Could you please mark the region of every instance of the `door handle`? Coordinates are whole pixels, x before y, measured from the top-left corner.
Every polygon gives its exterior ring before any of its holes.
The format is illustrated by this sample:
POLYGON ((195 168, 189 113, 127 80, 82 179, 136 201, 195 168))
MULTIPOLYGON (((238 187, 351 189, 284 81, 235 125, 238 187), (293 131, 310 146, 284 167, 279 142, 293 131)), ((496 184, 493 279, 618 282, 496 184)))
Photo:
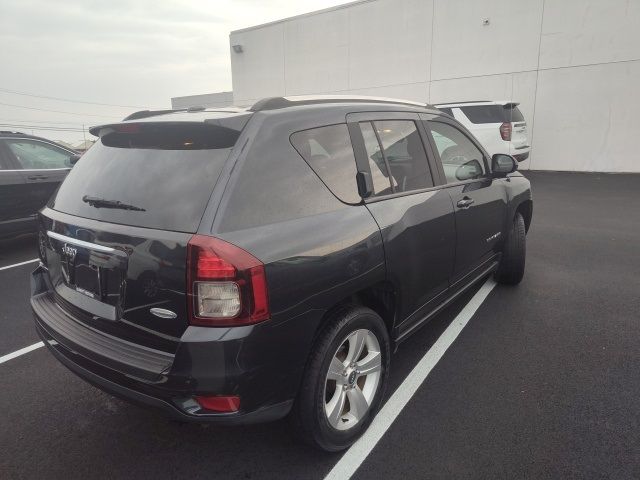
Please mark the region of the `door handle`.
POLYGON ((30 180, 41 180, 48 179, 48 176, 44 175, 35 175, 31 176, 26 177, 30 180))
POLYGON ((457 202, 457 206, 462 209, 466 209, 470 207, 475 201, 471 198, 465 196, 464 198, 457 202))

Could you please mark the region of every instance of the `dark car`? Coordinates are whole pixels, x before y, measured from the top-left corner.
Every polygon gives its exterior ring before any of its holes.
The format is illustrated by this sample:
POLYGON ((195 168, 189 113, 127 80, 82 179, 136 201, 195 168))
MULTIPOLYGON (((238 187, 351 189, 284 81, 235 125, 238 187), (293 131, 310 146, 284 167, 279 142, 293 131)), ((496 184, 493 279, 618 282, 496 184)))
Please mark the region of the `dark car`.
POLYGON ((17 132, 0 131, 0 238, 36 231, 37 226, 36 219, 37 212, 46 204, 49 198, 65 177, 72 165, 72 158, 78 153, 46 139, 17 132))
POLYGON ((180 419, 232 424, 274 420, 289 415, 305 439, 325 450, 344 450, 367 428, 380 405, 387 382, 391 352, 400 343, 471 286, 493 273, 499 282, 515 285, 523 278, 525 259, 525 234, 532 219, 530 183, 515 170, 517 163, 508 155, 489 156, 458 122, 433 108, 409 102, 361 98, 267 98, 246 109, 137 113, 120 123, 92 128, 100 140, 78 162, 39 217, 41 264, 33 274, 31 303, 39 334, 56 358, 78 375, 102 389, 139 404, 158 407, 180 419))

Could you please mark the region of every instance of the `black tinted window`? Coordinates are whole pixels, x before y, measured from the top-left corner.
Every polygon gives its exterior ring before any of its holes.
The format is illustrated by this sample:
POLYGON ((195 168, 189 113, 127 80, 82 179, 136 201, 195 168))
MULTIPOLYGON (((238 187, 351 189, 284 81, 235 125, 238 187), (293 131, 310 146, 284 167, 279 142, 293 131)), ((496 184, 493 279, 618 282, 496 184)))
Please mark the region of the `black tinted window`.
POLYGON ((52 208, 70 214, 115 223, 186 232, 195 232, 224 163, 238 134, 217 126, 199 125, 190 129, 186 124, 179 128, 155 126, 137 133, 120 131, 107 134, 83 155, 62 184, 52 204, 52 208), (108 202, 119 202, 135 208, 130 209, 116 208, 105 206, 108 202))
POLYGON ((483 176, 485 172, 484 158, 482 152, 473 144, 469 138, 456 128, 448 124, 436 122, 428 122, 438 152, 443 166, 447 182, 451 183, 478 178, 483 176))
POLYGON ((357 188, 356 177, 357 169, 348 130, 346 124, 338 124, 294 133, 291 137, 291 143, 325 184, 338 198, 347 203, 357 203, 361 201, 357 188))
POLYGON ((460 107, 462 111, 469 119, 473 124, 513 122, 521 122, 525 119, 517 107, 497 105, 480 105, 478 106, 474 106, 460 107))
POLYGON ((510 109, 506 109, 505 111, 506 112, 508 117, 510 114, 510 121, 513 122, 521 122, 525 121, 524 117, 520 111, 517 107, 514 107, 510 109))
POLYGON ((348 208, 323 183, 307 162, 302 159, 290 140, 291 125, 287 123, 273 125, 266 125, 256 137, 243 163, 236 166, 239 171, 234 174, 235 182, 223 202, 219 216, 220 222, 215 230, 221 232, 228 232, 287 221, 312 216, 340 208, 348 208))
MULTIPOLYGON (((388 120, 374 122, 374 126, 381 142, 385 160, 389 170, 395 192, 401 192, 425 188, 433 186, 433 182, 428 167, 426 155, 423 144, 416 126, 415 122, 406 120, 388 120)), ((380 163, 378 158, 375 163, 380 163)))
POLYGON ((388 170, 383 156, 381 152, 381 148, 371 122, 361 122, 360 126, 363 137, 368 159, 369 166, 373 183, 374 190, 373 195, 384 195, 394 193, 391 184, 392 179, 389 178, 388 170))
POLYGON ((452 109, 450 108, 439 108, 439 110, 451 116, 453 116, 452 109))

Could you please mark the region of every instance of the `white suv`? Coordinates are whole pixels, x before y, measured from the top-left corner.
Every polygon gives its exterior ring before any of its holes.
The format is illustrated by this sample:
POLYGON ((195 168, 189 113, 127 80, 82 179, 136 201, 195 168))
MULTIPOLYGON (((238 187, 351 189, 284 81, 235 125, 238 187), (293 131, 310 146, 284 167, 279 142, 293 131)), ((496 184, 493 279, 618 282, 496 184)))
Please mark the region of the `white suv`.
POLYGON ((504 101, 475 101, 473 102, 465 102, 438 104, 435 107, 450 115, 460 122, 472 133, 491 155, 498 153, 503 153, 512 155, 520 162, 525 160, 529 157, 530 149, 527 132, 527 126, 521 111, 516 107, 520 103, 504 101))

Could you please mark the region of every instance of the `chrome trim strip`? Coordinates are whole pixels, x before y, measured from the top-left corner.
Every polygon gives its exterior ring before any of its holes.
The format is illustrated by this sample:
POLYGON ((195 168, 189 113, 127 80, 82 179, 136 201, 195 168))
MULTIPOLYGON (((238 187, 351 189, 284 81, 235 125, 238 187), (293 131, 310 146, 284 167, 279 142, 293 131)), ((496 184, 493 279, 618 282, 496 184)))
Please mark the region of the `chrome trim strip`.
POLYGON ((151 314, 157 317, 165 319, 173 319, 177 318, 177 314, 174 312, 167 309, 159 308, 156 307, 149 310, 151 314))
POLYGON ((119 251, 111 247, 106 246, 92 243, 85 241, 66 236, 55 232, 47 231, 47 235, 52 238, 63 242, 87 248, 89 249, 106 253, 115 253, 119 251))

